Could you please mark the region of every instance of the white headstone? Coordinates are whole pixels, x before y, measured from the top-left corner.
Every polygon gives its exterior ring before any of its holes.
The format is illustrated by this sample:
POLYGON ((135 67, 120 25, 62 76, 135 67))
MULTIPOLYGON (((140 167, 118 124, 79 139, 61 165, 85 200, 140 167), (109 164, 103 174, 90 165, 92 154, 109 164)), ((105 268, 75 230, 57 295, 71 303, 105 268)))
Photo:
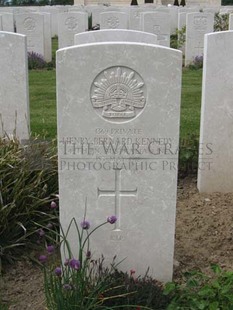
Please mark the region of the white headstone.
POLYGON ((16 27, 16 32, 20 34, 23 34, 27 36, 27 48, 28 52, 34 52, 39 54, 43 56, 44 58, 45 54, 44 29, 44 17, 42 14, 32 13, 24 13, 26 14, 21 14, 15 15, 16 27))
POLYGON ((141 30, 141 15, 142 9, 139 7, 135 6, 131 6, 130 8, 129 15, 129 29, 136 30, 141 30))
POLYGON ((168 13, 158 12, 145 12, 147 13, 142 13, 142 29, 143 31, 155 34, 158 36, 158 40, 164 40, 168 42, 166 46, 170 46, 170 16, 168 13))
POLYGON ((121 29, 111 29, 106 30, 103 30, 86 32, 84 33, 76 34, 74 40, 74 44, 77 45, 90 43, 105 42, 113 42, 117 41, 128 42, 135 42, 153 44, 157 44, 157 36, 153 34, 147 33, 140 31, 129 30, 121 29))
MULTIPOLYGON (((118 219, 115 225, 102 226, 91 239, 91 250, 97 258, 102 252, 108 263, 116 254, 118 261, 125 259, 118 267, 126 271, 133 269, 143 276, 149 266, 149 274, 162 281, 167 281, 172 279, 177 179, 177 173, 181 80, 182 52, 156 45, 133 43, 109 42, 107 43, 77 45, 57 52, 57 85, 59 172, 60 219, 62 227, 66 231, 71 220, 74 216, 78 222, 82 220, 87 199, 87 217, 93 228, 105 221, 108 215, 116 215, 118 219)), ((73 230, 69 236, 69 240, 74 256, 78 258, 77 235, 73 230)))
POLYGON ((59 11, 57 7, 51 6, 47 6, 45 7, 40 7, 40 12, 45 13, 50 13, 51 15, 51 37, 57 36, 58 34, 58 17, 59 11))
POLYGON ((178 6, 173 6, 169 7, 170 23, 170 30, 171 34, 175 34, 178 27, 178 13, 179 9, 178 6))
POLYGON ((100 29, 128 29, 129 15, 125 13, 121 12, 113 11, 109 11, 101 13, 100 14, 100 29))
POLYGON ((230 14, 229 17, 229 30, 233 30, 233 14, 230 14))
POLYGON ((58 21, 59 19, 58 28, 58 36, 59 48, 67 47, 70 46, 74 45, 74 35, 77 33, 84 32, 88 30, 88 15, 87 13, 79 12, 71 12, 67 13, 63 13, 59 14, 58 21))
POLYGON ((207 33, 213 32, 214 20, 214 15, 207 13, 209 14, 203 13, 188 13, 186 17, 186 31, 185 54, 185 66, 189 65, 189 64, 193 63, 194 60, 196 56, 202 56, 203 54, 204 40, 204 35, 207 33))
POLYGON ((29 139, 29 133, 30 119, 29 112, 28 79, 27 54, 26 47, 26 36, 5 32, 0 32, 0 110, 0 136, 4 136, 6 135, 10 136, 14 134, 20 141, 29 139))
POLYGON ((233 51, 233 31, 226 31, 209 34, 205 36, 204 66, 203 71, 202 98, 201 123, 200 136, 199 166, 198 175, 198 188, 200 192, 233 192, 233 158, 232 154, 233 146, 233 88, 232 84, 233 76, 233 63, 232 59, 233 51))
POLYGON ((43 12, 44 13, 40 13, 44 16, 44 59, 48 62, 50 62, 52 59, 52 42, 51 37, 52 39, 51 28, 51 15, 52 14, 43 12))
POLYGON ((4 12, 5 13, 0 13, 2 16, 2 30, 8 32, 14 32, 14 20, 13 15, 12 13, 8 13, 4 12))
POLYGON ((186 26, 186 17, 187 13, 186 12, 182 12, 178 14, 178 30, 182 30, 182 28, 186 26))
POLYGON ((187 13, 186 12, 182 12, 178 14, 178 37, 177 35, 178 41, 178 49, 182 51, 184 54, 185 50, 185 42, 184 43, 182 42, 181 44, 181 41, 184 37, 184 41, 185 41, 186 29, 185 31, 186 25, 186 17, 187 13))

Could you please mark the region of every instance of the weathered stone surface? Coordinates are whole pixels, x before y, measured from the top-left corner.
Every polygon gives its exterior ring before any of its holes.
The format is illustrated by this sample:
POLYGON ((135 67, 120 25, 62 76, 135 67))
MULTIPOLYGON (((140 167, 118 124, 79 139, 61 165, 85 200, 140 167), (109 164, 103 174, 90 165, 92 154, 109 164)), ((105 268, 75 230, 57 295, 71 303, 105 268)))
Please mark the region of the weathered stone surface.
MULTIPOLYGON (((91 249, 94 257, 99 257, 102 252, 108 263, 116 254, 118 261, 125 259, 118 267, 126 271, 133 269, 139 274, 144 274, 149 266, 149 273, 161 281, 167 281, 172 279, 176 199, 180 104, 182 52, 154 45, 134 43, 109 42, 107 43, 77 45, 57 52, 57 92, 58 126, 60 220, 65 232, 73 216, 79 224, 83 218, 86 199, 87 203, 86 219, 90 220, 93 228, 105 221, 108 215, 116 215, 118 219, 114 225, 107 224, 99 229, 91 238, 91 249)), ((78 256, 77 235, 74 228, 69 235, 69 240, 74 256, 78 256)))
POLYGON ((0 137, 7 135, 10 136, 15 135, 20 141, 29 139, 29 130, 30 122, 28 92, 28 72, 27 63, 26 40, 26 36, 5 32, 0 32, 0 110, 0 137))
POLYGON ((232 154, 233 148, 233 141, 232 137, 233 131, 233 89, 232 85, 233 73, 233 64, 232 60, 233 48, 233 31, 220 32, 209 34, 205 36, 204 67, 203 75, 202 96, 201 124, 200 135, 199 169, 198 172, 198 188, 200 192, 233 192, 233 158, 232 154))

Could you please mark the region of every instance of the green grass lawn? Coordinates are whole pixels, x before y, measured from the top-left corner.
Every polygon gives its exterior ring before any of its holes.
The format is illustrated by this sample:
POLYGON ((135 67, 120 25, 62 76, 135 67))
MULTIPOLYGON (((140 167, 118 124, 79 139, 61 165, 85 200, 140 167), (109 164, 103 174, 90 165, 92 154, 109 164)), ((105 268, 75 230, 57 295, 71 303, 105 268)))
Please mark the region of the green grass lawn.
POLYGON ((31 70, 29 73, 29 86, 30 106, 31 126, 31 130, 33 135, 38 135, 48 138, 52 138, 56 137, 56 100, 56 74, 54 69, 49 71, 45 70, 31 70))
MULTIPOLYGON (((47 138, 56 138, 56 74, 55 70, 32 70, 29 72, 30 96, 31 126, 33 136, 38 134, 47 138)), ((185 139, 191 135, 199 136, 201 97, 201 90, 202 70, 193 70, 183 69, 182 88, 181 119, 181 138, 185 139)))
POLYGON ((180 130, 181 138, 186 138, 189 136, 199 136, 200 119, 201 103, 201 96, 202 74, 202 69, 196 70, 192 70, 184 69, 182 79, 182 86, 181 109, 181 123, 180 130))

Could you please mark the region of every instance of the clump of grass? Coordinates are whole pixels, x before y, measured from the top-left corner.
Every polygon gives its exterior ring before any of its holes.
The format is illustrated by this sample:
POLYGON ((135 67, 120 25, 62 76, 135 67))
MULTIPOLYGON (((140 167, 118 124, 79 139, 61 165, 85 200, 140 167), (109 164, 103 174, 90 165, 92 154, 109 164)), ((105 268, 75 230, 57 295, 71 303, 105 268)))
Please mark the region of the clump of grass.
POLYGON ((49 222, 57 221, 53 213, 50 210, 50 203, 54 196, 52 195, 58 192, 57 160, 55 149, 55 143, 52 142, 48 144, 42 143, 36 138, 30 141, 28 145, 22 146, 16 139, 0 138, 0 172, 1 170, 0 180, 0 268, 2 262, 6 261, 11 262, 16 259, 25 247, 30 245, 35 237, 35 233, 38 229, 37 223, 45 227, 49 222))

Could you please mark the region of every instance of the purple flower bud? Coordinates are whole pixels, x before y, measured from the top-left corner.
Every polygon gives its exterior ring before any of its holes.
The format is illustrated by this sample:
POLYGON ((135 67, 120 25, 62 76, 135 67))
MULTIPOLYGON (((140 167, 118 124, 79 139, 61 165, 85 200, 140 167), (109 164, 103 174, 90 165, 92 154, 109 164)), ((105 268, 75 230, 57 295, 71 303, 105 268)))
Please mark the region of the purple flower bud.
POLYGON ((69 266, 73 269, 78 270, 80 267, 80 261, 73 258, 73 260, 72 258, 69 262, 69 266))
POLYGON ((39 260, 42 264, 46 263, 47 259, 47 256, 45 255, 41 255, 39 256, 39 260))
POLYGON ((90 223, 87 221, 85 220, 81 222, 81 226, 84 230, 88 230, 90 227, 90 223))
POLYGON ((40 237, 43 237, 45 234, 44 230, 41 228, 37 230, 37 234, 38 233, 40 237))
POLYGON ((89 249, 86 254, 86 258, 89 259, 91 258, 91 251, 89 249))
POLYGON ((50 205, 51 209, 56 209, 57 207, 57 205, 53 200, 50 205))
POLYGON ((62 273, 62 271, 61 267, 56 267, 54 271, 55 275, 58 275, 56 276, 60 277, 62 273))
POLYGON ((53 224, 52 223, 48 223, 46 227, 46 228, 51 229, 53 228, 53 224))
POLYGON ((113 216, 109 216, 107 219, 107 222, 111 223, 109 224, 113 224, 117 221, 117 217, 115 215, 111 215, 113 216))
POLYGON ((69 259, 66 259, 64 263, 64 266, 68 266, 69 264, 69 259))
POLYGON ((47 248, 48 253, 51 254, 54 252, 55 248, 53 245, 48 245, 47 248))
POLYGON ((64 284, 63 286, 64 290, 72 290, 72 286, 69 284, 64 284))

